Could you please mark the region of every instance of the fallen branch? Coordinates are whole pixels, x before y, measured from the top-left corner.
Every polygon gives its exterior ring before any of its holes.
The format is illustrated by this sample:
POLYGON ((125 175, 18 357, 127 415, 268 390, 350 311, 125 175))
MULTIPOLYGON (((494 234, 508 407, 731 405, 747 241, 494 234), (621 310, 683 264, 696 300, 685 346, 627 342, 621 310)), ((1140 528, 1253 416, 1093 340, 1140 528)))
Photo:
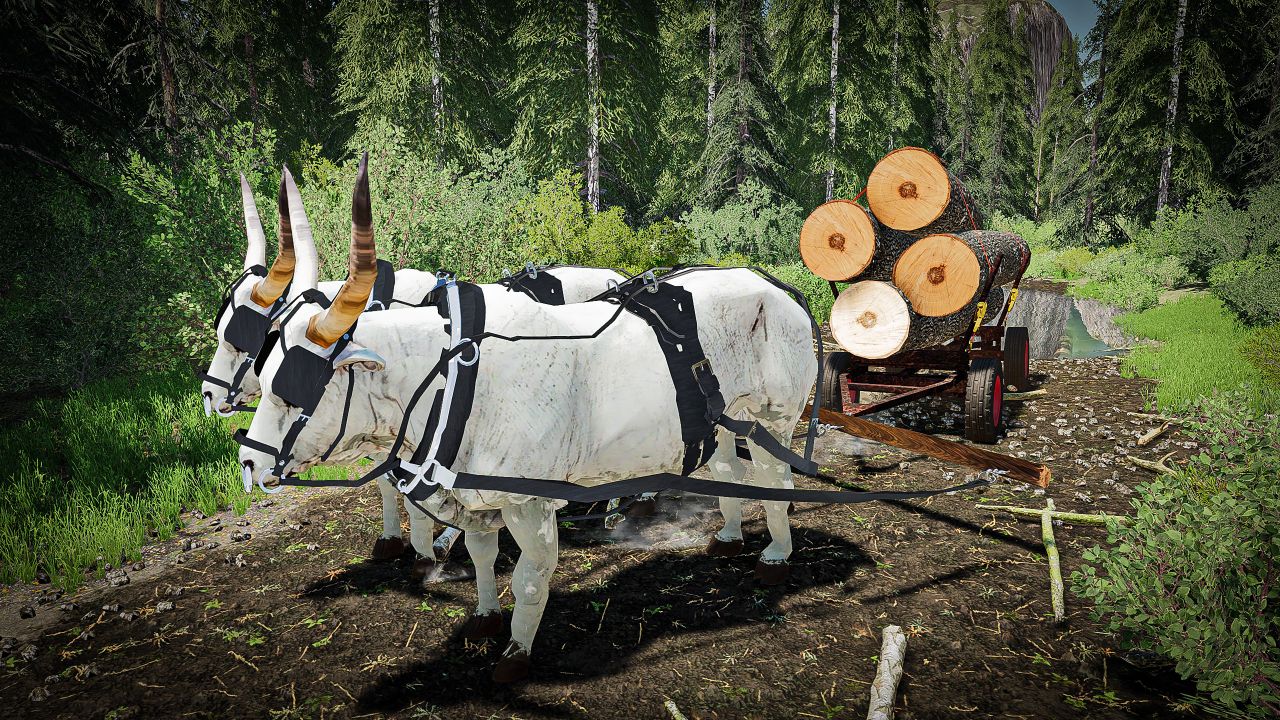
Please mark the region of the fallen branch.
POLYGON ((882 632, 882 645, 879 657, 879 664, 876 676, 871 688, 871 699, 866 720, 892 720, 897 687, 902 675, 906 644, 906 637, 899 626, 889 625, 882 632))
POLYGON ((1060 560, 1053 531, 1053 524, 1054 501, 1050 498, 1046 498, 1046 510, 1041 516, 1042 539, 1046 550, 1049 568, 1051 600, 1055 622, 1061 624, 1065 619, 1065 613, 1063 595, 1063 584, 1060 565, 1060 560))
MULTIPOLYGON (((1105 525, 1108 520, 1114 520, 1121 524, 1127 524, 1131 519, 1125 516, 1106 514, 1089 514, 1060 511, 1054 510, 1050 514, 1053 519, 1075 524, 1105 525)), ((980 510, 1003 511, 1017 516, 1028 517, 1039 519, 1048 511, 1043 509, 1025 508, 1013 506, 976 504, 975 507, 980 510)))
POLYGON ((1024 392, 1016 392, 1003 394, 1006 400, 1022 400, 1049 395, 1047 389, 1043 388, 1024 392))
POLYGON ((1165 463, 1175 452, 1169 452, 1159 460, 1154 462, 1135 457, 1131 455, 1125 455, 1131 464, 1155 473, 1166 474, 1172 474, 1178 471, 1165 463))
MULTIPOLYGON (((1007 471, 1008 479, 1046 487, 1051 479, 1051 471, 1045 466, 1032 463, 1022 459, 992 452, 973 446, 945 440, 903 428, 892 427, 860 418, 851 417, 822 408, 819 412, 819 420, 853 436, 872 440, 896 447, 980 470, 994 469, 1007 471)), ((805 407, 806 419, 812 411, 812 405, 805 407)))
POLYGON ((674 720, 688 720, 686 716, 680 711, 674 701, 670 700, 666 700, 664 706, 668 713, 672 718, 674 720))
POLYGON ((1139 447, 1145 447, 1171 427, 1172 421, 1166 421, 1160 426, 1150 431, 1137 440, 1136 445, 1139 447))

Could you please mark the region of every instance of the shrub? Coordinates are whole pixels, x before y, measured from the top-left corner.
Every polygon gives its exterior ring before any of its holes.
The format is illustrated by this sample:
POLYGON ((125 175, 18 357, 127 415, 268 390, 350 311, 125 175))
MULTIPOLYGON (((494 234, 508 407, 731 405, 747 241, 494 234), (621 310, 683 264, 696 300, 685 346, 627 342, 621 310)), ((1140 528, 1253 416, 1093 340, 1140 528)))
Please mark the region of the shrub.
POLYGON ((1037 223, 1033 220, 1019 216, 1009 216, 997 211, 988 219, 987 224, 991 229, 1014 233, 1022 237, 1035 252, 1036 248, 1051 249, 1061 247, 1060 229, 1057 223, 1050 221, 1037 223))
POLYGON ((1087 549, 1083 568, 1072 575, 1073 590, 1094 602, 1094 614, 1132 645, 1160 653, 1175 663, 1177 671, 1222 704, 1244 707, 1257 715, 1280 712, 1280 654, 1275 639, 1280 636, 1280 453, 1280 420, 1249 411, 1244 398, 1229 394, 1200 400, 1184 426, 1207 446, 1185 469, 1138 486, 1132 522, 1127 525, 1108 523, 1108 546, 1087 549))
POLYGON ((1210 283, 1215 294, 1222 299, 1225 305, 1245 323, 1252 326, 1266 325, 1280 322, 1280 255, 1274 256, 1260 256, 1244 260, 1226 263, 1213 269, 1210 274, 1210 283))
POLYGON ((1038 248, 1032 247, 1030 263, 1024 275, 1029 278, 1058 278, 1056 262, 1059 251, 1047 248, 1038 248))
POLYGON ((812 315, 819 324, 828 322, 834 299, 827 281, 815 275, 800 262, 781 265, 767 265, 762 268, 782 281, 805 293, 812 315))
POLYGON ((1082 274, 1084 269, 1094 258, 1093 253, 1086 248, 1080 247, 1072 247, 1064 250, 1058 254, 1054 260, 1054 268, 1059 276, 1065 279, 1073 279, 1078 277, 1082 274))
POLYGON ((735 253, 766 263, 790 263, 797 257, 797 243, 804 216, 800 207, 791 200, 775 195, 768 187, 749 179, 739 189, 736 195, 718 209, 696 207, 685 213, 680 221, 691 233, 693 242, 684 260, 688 262, 701 262, 735 253))
POLYGON ((1249 363, 1257 369, 1266 383, 1274 389, 1280 390, 1280 323, 1255 331, 1249 339, 1245 341, 1241 347, 1241 352, 1249 363))

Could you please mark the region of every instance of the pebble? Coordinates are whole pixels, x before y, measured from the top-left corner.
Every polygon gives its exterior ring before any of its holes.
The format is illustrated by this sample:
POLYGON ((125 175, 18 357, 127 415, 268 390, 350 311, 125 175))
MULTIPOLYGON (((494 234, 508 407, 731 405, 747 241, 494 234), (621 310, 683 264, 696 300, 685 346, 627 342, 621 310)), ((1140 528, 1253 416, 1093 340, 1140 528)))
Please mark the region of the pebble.
POLYGON ((236 527, 237 526, 243 527, 249 525, 248 521, 243 519, 240 519, 235 522, 236 527))
POLYGON ((34 659, 37 654, 37 649, 35 645, 28 643, 19 651, 19 657, 23 660, 28 662, 34 659))
POLYGON ((81 622, 91 622, 95 620, 97 616, 96 612, 90 611, 81 616, 81 622))
POLYGON ((30 605, 20 607, 19 614, 21 618, 26 619, 34 618, 36 613, 35 608, 30 605))
POLYGON ((193 549, 194 545, 192 538, 186 538, 183 542, 182 547, 182 551, 189 551, 193 549))
POLYGON ((130 583, 130 579, 127 573, 122 570, 106 575, 109 584, 114 587, 119 587, 130 583))
POLYGON ((240 531, 236 531, 231 534, 230 538, 232 542, 241 542, 249 540, 251 536, 251 534, 247 532, 240 531))
POLYGON ((51 674, 45 678, 44 683, 48 685, 60 683, 63 678, 60 674, 51 674))
POLYGON ((105 612, 109 612, 114 613, 119 611, 120 606, 117 602, 112 604, 103 605, 101 609, 105 612))
POLYGON ((0 638, 0 652, 8 652, 17 647, 17 637, 5 636, 0 638))
POLYGON ((145 562, 140 561, 135 563, 130 567, 134 571, 142 571, 145 567, 145 562))
POLYGON ((122 620, 126 622, 130 622, 138 618, 138 613, 131 611, 123 611, 119 613, 118 617, 122 620))
POLYGON ((156 612, 164 612, 169 611, 174 609, 174 603, 171 601, 161 601, 156 604, 156 612))
POLYGON ((29 700, 32 702, 41 702, 49 698, 51 694, 47 688, 43 686, 38 686, 31 691, 29 695, 29 700))
POLYGON ((165 595, 169 597, 178 597, 184 594, 184 588, 179 586, 166 585, 164 592, 165 595))
POLYGON ((229 556, 226 559, 227 563, 239 568, 240 567, 245 567, 248 563, 244 558, 243 554, 238 554, 233 558, 229 556))

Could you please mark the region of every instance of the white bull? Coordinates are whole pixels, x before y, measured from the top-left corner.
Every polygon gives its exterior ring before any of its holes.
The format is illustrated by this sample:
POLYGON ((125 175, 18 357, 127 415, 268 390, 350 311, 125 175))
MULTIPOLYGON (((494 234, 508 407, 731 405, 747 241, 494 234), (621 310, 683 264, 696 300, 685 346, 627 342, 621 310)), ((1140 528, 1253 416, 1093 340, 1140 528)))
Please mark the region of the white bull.
MULTIPOLYGON (((474 404, 453 471, 551 479, 588 485, 662 472, 680 472, 684 450, 672 382, 663 355, 648 324, 626 312, 595 340, 484 341, 480 353, 474 404)), ((673 281, 694 297, 702 346, 717 376, 731 417, 756 420, 779 438, 788 438, 800 415, 816 373, 809 316, 787 294, 747 269, 716 269, 690 273, 673 281)), ((424 309, 363 315, 353 338, 363 347, 334 364, 340 370, 355 366, 356 373, 335 372, 309 424, 290 449, 294 459, 286 471, 301 472, 314 465, 338 433, 349 376, 356 385, 347 424, 332 460, 339 462, 386 450, 402 423, 405 404, 449 340, 438 312, 424 309)), ((512 640, 494 673, 495 681, 511 681, 527 675, 529 652, 547 600, 548 584, 558 558, 557 501, 499 492, 457 490, 437 493, 430 500, 438 511, 499 511, 522 551, 513 575, 512 640)), ((618 310, 615 304, 596 302, 550 307, 486 287, 486 330, 515 335, 589 335, 618 310)), ((357 278, 342 289, 347 301, 324 311, 311 307, 281 330, 290 347, 299 345, 323 356, 360 314, 362 288, 357 278)), ((493 631, 501 624, 492 564, 497 552, 496 531, 484 524, 466 532, 466 543, 476 567, 479 602, 472 624, 493 631)), ((277 449, 300 411, 270 392, 284 354, 277 347, 266 360, 261 379, 266 392, 247 436, 277 449)), ((362 169, 353 206, 352 278, 371 271, 374 253, 367 201, 367 181, 362 169)), ((784 568, 792 548, 785 501, 764 503, 771 540, 757 566, 784 568)), ((736 457, 733 434, 721 429, 709 469, 717 481, 742 481, 746 473, 736 457)), ((749 442, 756 470, 752 481, 769 487, 791 487, 790 467, 749 442)), ((712 546, 741 543, 741 500, 721 498, 725 524, 712 546)), ((416 412, 407 425, 404 453, 410 453, 424 438, 427 412, 416 412)), ((274 457, 243 447, 239 458, 250 473, 273 467, 274 457)))
MULTIPOLYGON (((272 300, 275 293, 283 292, 286 304, 301 293, 302 287, 289 284, 296 270, 308 275, 316 273, 318 257, 307 216, 293 178, 287 167, 283 169, 279 198, 280 218, 277 255, 266 278, 259 282, 252 277, 235 290, 216 327, 217 343, 206 373, 229 382, 248 355, 227 342, 227 327, 236 308, 246 306, 267 310, 258 300, 272 300)), ((564 301, 570 303, 581 302, 604 291, 609 281, 622 281, 624 277, 612 269, 559 267, 545 271, 561 281, 564 301)), ((378 480, 382 499, 383 531, 370 553, 374 560, 388 560, 400 557, 404 550, 398 507, 400 494, 384 476, 378 480)), ((255 371, 251 366, 244 374, 239 395, 230 396, 225 388, 207 381, 200 387, 207 413, 215 412, 224 417, 234 414, 233 403, 247 403, 261 396, 260 385, 255 371)), ((242 174, 241 191, 248 242, 243 266, 245 270, 257 265, 266 266, 266 238, 251 188, 242 174)), ((415 564, 415 574, 426 576, 435 559, 432 543, 433 521, 410 503, 405 503, 410 522, 410 543, 422 559, 415 564)), ((398 303, 417 304, 436 286, 435 274, 412 269, 396 271, 392 299, 398 303)), ((332 301, 342 285, 341 280, 316 283, 318 290, 332 301)))

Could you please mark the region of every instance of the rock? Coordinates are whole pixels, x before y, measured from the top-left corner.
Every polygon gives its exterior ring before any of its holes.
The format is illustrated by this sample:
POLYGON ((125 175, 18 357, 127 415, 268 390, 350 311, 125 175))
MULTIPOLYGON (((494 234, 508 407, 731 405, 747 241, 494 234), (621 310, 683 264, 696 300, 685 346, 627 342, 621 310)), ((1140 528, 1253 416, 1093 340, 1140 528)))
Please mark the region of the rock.
POLYGON ((235 522, 236 527, 237 526, 244 527, 249 525, 250 524, 246 521, 248 520, 240 519, 235 522))
POLYGON ((949 647, 954 650, 960 650, 962 647, 962 643, 958 640, 950 642, 949 647))
POLYGON ((47 584, 51 582, 51 576, 42 568, 38 568, 36 575, 36 581, 40 584, 47 584))
POLYGON ((50 697, 50 692, 45 686, 38 686, 31 691, 28 697, 31 702, 42 702, 50 697))
POLYGON ((9 652, 17 647, 17 637, 5 636, 0 638, 0 652, 9 652))
POLYGON ((233 559, 230 555, 226 558, 226 562, 238 568, 241 567, 245 567, 248 563, 244 558, 243 554, 237 554, 233 559))
POLYGON ((113 587, 118 587, 129 584, 130 579, 127 573, 122 570, 107 574, 108 583, 113 587))
POLYGON ((51 674, 45 678, 44 683, 47 685, 56 684, 62 681, 63 677, 59 674, 51 674))
POLYGON ((95 620, 97 616, 96 612, 90 611, 81 616, 81 622, 91 622, 95 620))
POLYGON ((122 620, 126 622, 131 622, 138 618, 138 613, 131 611, 123 611, 119 613, 118 617, 122 620))
POLYGON ((182 551, 186 552, 192 550, 194 546, 194 544, 191 538, 185 538, 182 544, 182 551))
POLYGON ((19 610, 19 614, 22 619, 27 619, 34 618, 36 613, 35 608, 30 605, 24 605, 19 610))
POLYGON ((236 531, 231 534, 230 538, 232 542, 241 542, 249 540, 251 538, 251 534, 247 532, 240 531, 236 531))
POLYGON ((195 510, 192 514, 197 520, 201 520, 206 519, 207 516, 199 510, 195 510))
POLYGON ((155 608, 157 612, 163 612, 170 611, 174 609, 174 603, 171 601, 161 601, 156 604, 155 608))
POLYGON ((116 603, 111 604, 103 605, 101 609, 105 612, 109 612, 114 613, 119 611, 120 605, 116 603))
POLYGON ((145 563, 141 561, 135 563, 130 567, 134 571, 142 571, 145 567, 145 563))
POLYGON ((38 651, 35 645, 28 643, 22 647, 19 653, 19 657, 23 660, 28 662, 32 660, 36 657, 38 651))
POLYGON ((184 594, 185 588, 180 586, 166 585, 164 593, 167 597, 178 597, 184 594))

